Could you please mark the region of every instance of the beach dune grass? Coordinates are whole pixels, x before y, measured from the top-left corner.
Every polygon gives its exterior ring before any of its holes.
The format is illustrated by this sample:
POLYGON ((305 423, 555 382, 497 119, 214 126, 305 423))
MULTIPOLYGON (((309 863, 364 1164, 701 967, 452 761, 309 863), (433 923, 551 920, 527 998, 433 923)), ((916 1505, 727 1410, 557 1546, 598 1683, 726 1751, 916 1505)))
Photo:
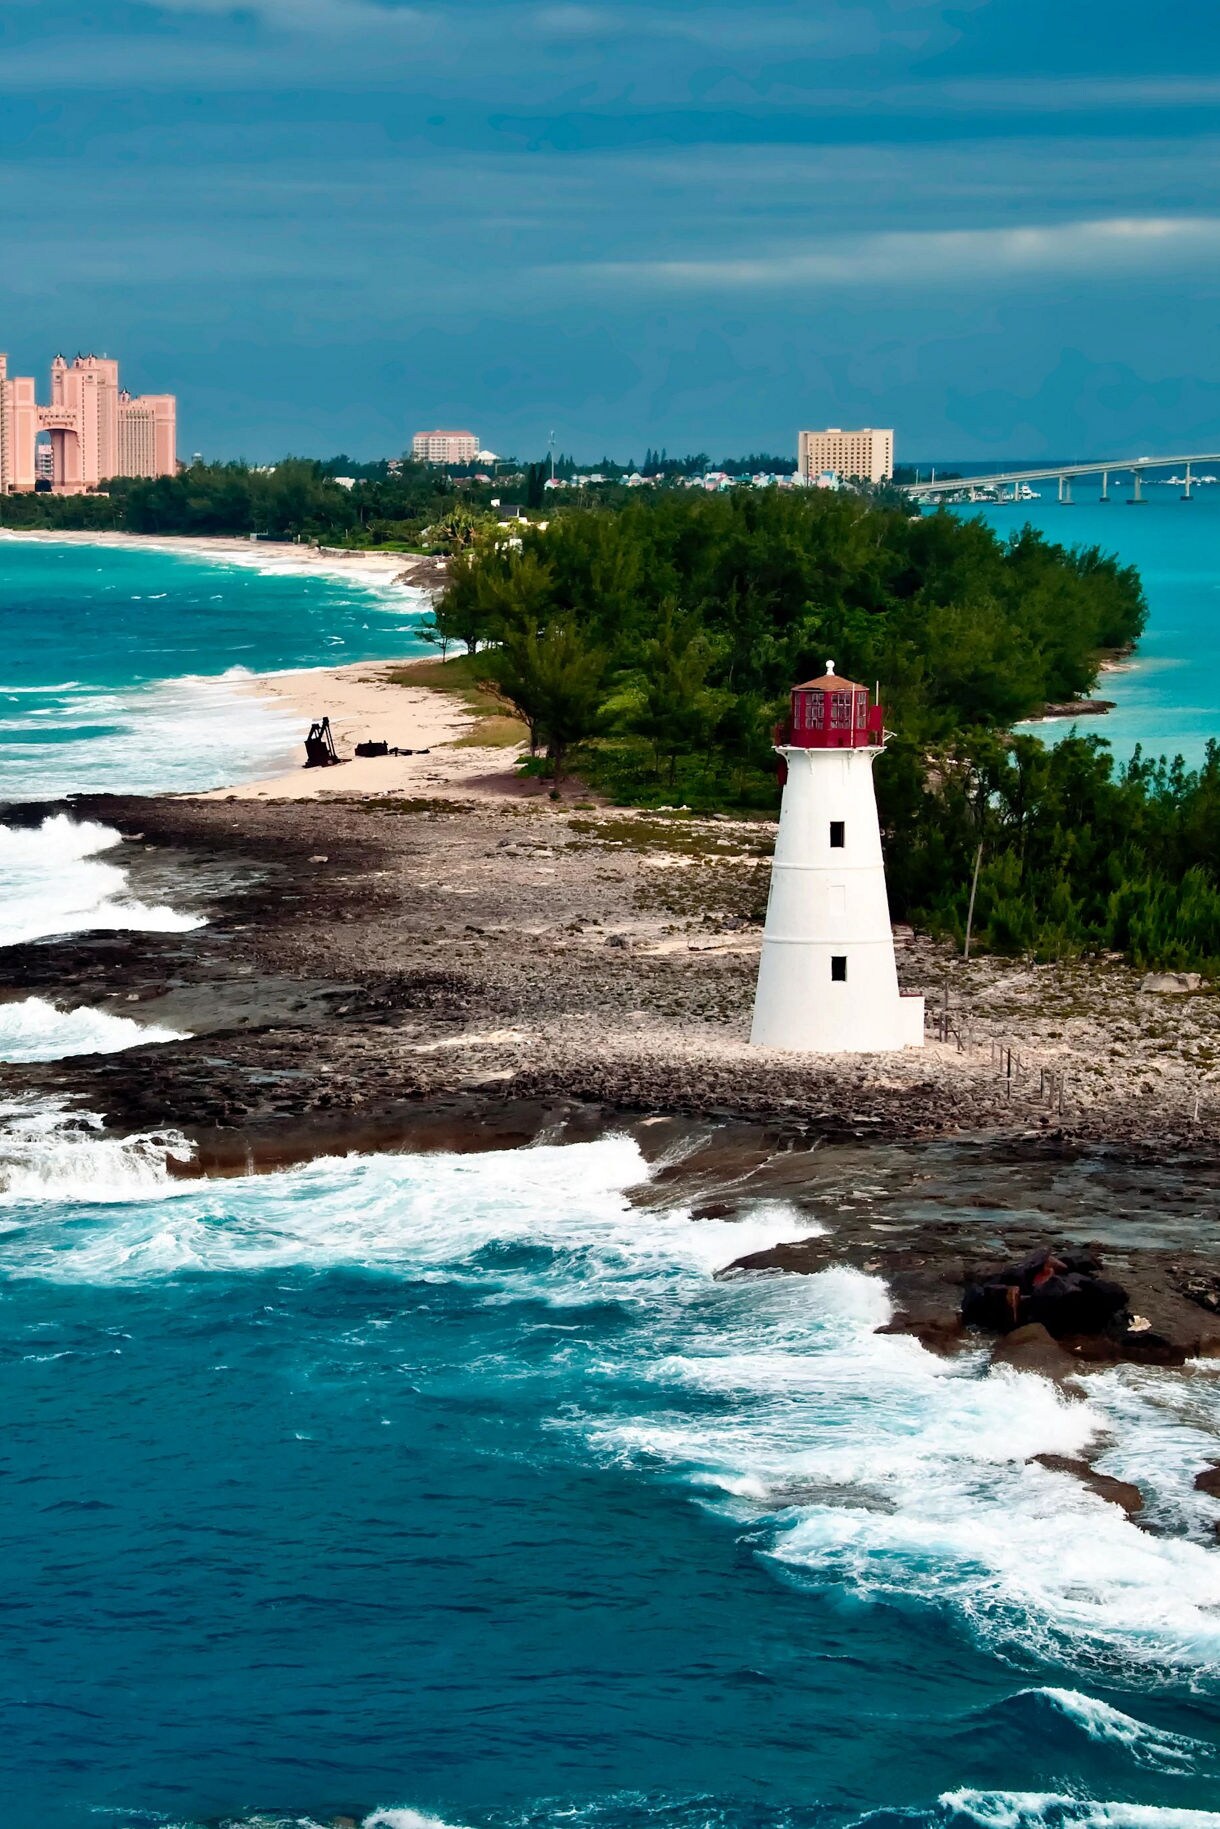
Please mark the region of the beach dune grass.
POLYGON ((431 658, 389 671, 386 677, 391 684, 440 691, 454 696, 476 721, 452 746, 466 748, 515 747, 528 740, 527 725, 486 684, 486 668, 477 655, 466 654, 445 659, 431 658))

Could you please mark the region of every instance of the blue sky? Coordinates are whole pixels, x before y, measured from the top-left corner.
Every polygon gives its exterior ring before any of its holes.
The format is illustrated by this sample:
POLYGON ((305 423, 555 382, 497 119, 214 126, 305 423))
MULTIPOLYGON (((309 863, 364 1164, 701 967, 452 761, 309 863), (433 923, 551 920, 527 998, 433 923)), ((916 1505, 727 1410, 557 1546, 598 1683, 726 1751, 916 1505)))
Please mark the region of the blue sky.
POLYGON ((179 393, 183 449, 264 460, 287 452, 390 454, 422 425, 467 425, 496 450, 535 455, 549 436, 587 460, 646 448, 792 451, 800 424, 894 424, 900 459, 1220 448, 1220 122, 1220 9, 1207 0, 1163 8, 1121 0, 741 0, 616 0, 610 4, 364 0, 0 0, 0 343, 19 372, 42 375, 57 348, 117 354, 132 387, 179 393))

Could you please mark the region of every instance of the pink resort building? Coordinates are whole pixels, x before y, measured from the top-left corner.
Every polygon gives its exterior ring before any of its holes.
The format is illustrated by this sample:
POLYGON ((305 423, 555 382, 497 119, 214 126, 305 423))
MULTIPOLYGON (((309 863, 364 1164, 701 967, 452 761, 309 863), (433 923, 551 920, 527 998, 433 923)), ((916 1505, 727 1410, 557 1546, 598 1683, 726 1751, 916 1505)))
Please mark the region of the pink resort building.
POLYGON ((476 461, 480 450, 478 438, 467 430, 437 430, 415 432, 412 442, 413 460, 439 466, 466 465, 476 461))
POLYGON ((170 394, 133 396, 121 389, 117 361, 93 356, 77 356, 70 365, 61 355, 52 362, 49 404, 38 406, 34 379, 9 375, 6 355, 0 354, 0 494, 33 490, 41 479, 59 494, 82 494, 115 477, 153 477, 176 474, 176 398, 170 394))

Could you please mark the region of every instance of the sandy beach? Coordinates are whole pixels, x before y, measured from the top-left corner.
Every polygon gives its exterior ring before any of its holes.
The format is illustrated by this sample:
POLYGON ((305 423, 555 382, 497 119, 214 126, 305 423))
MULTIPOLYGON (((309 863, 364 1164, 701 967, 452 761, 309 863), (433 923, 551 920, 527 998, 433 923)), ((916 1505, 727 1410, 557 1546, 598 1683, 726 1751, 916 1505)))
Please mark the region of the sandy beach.
POLYGON ((417 658, 394 662, 367 662, 259 676, 240 689, 262 701, 289 708, 300 715, 301 733, 300 765, 273 777, 216 789, 198 798, 231 799, 317 800, 428 794, 452 791, 500 795, 513 789, 512 764, 519 751, 509 747, 483 748, 468 741, 477 721, 450 693, 396 682, 414 666, 431 664, 417 658), (340 767, 305 769, 304 739, 311 722, 329 716, 340 767), (356 745, 371 739, 414 754, 365 758, 355 756, 356 745))
POLYGON ((22 530, 0 529, 0 541, 52 545, 64 544, 156 552, 247 566, 264 572, 316 574, 321 573, 344 577, 355 583, 383 587, 397 583, 425 589, 433 582, 437 562, 421 555, 359 551, 293 543, 220 536, 159 536, 102 531, 22 530))
MULTIPOLYGON (((226 784, 201 797, 301 799, 411 793, 456 787, 479 793, 481 779, 492 773, 502 777, 511 765, 513 750, 450 746, 469 736, 474 720, 450 694, 392 683, 389 676, 420 662, 418 655, 400 659, 281 671, 228 682, 231 690, 297 714, 300 721, 299 764, 304 762, 304 740, 311 722, 328 715, 343 767, 310 771, 295 763, 270 778, 226 784), (370 739, 415 754, 371 759, 356 758, 355 746, 370 739)), ((270 574, 328 575, 382 591, 395 587, 429 594, 443 577, 444 560, 416 555, 343 550, 312 545, 268 542, 232 537, 163 537, 110 532, 0 529, 0 541, 36 545, 70 545, 159 553, 235 565, 270 574)))

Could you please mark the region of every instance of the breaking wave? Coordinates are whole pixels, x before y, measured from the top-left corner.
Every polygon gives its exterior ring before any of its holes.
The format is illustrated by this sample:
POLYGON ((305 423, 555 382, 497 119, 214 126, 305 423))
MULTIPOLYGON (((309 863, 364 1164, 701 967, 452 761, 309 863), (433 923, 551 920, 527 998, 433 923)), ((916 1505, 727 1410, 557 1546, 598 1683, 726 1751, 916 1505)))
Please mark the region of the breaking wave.
POLYGON ((1100 1700, 1074 1690, 1050 1687, 1021 1693, 1032 1699, 1043 1699, 1096 1744, 1121 1747, 1138 1764, 1165 1771, 1179 1773, 1192 1771, 1201 1763, 1210 1762, 1214 1757, 1213 1749, 1204 1742, 1159 1728, 1138 1719, 1100 1700))
MULTIPOLYGON (((949 1829, 966 1829, 970 1824, 980 1829, 1220 1829, 1220 1812, 1123 1802, 1101 1802, 1064 1795, 1014 1792, 962 1790, 941 1795, 935 1820, 949 1829)), ((867 1819, 872 1824, 883 1819, 875 1817, 867 1819)))
POLYGON ((123 688, 48 687, 41 703, 22 702, 17 716, 0 720, 0 799, 54 799, 78 792, 148 793, 201 791, 286 770, 302 740, 302 719, 292 708, 258 695, 249 671, 236 666, 220 678, 182 678, 123 688))
POLYGON ((1018 1768, 1035 1769, 1059 1755, 1075 1760, 1091 1747, 1122 1754, 1134 1767, 1184 1777, 1213 1767, 1217 1750, 1206 1741, 1160 1727, 1080 1690, 1048 1686, 1021 1689, 966 1715, 951 1737, 966 1759, 981 1740, 1000 1749, 1018 1768))
POLYGON ((168 1196, 185 1184, 170 1177, 168 1161, 189 1162, 192 1148, 176 1131, 152 1132, 119 1137, 107 1135, 98 1115, 72 1111, 64 1100, 0 1100, 0 1211, 10 1229, 5 1239, 7 1269, 11 1273, 21 1258, 21 1240, 40 1230, 39 1209, 51 1205, 56 1230, 64 1227, 63 1203, 121 1205, 168 1196))
POLYGON ((203 925, 203 917, 145 903, 127 894, 127 874, 118 864, 100 861, 100 855, 122 844, 120 833, 97 822, 80 822, 58 813, 32 828, 0 827, 0 948, 53 936, 103 930, 182 932, 203 925))
MULTIPOLYGON (((1110 1675, 1199 1682, 1220 1676, 1220 1559, 1208 1547, 1210 1512, 1193 1535, 1148 1533, 1074 1479, 1029 1462, 1040 1451, 1076 1455, 1103 1444, 1121 1410, 1125 1445, 1137 1457, 1151 1517, 1185 1504, 1220 1419, 1216 1380, 1177 1381, 1178 1402, 1197 1409, 1167 1426, 1162 1380, 1133 1370, 1091 1379, 1086 1399, 1071 1399, 1048 1381, 968 1359, 946 1362, 908 1338, 877 1335, 890 1307, 881 1282, 854 1271, 713 1281, 717 1268, 801 1231, 799 1216, 772 1206, 743 1219, 692 1221, 685 1211, 633 1205, 625 1191, 649 1172, 630 1139, 479 1155, 383 1156, 319 1161, 284 1173, 219 1182, 175 1179, 166 1160, 186 1147, 162 1136, 113 1140, 62 1114, 27 1117, 16 1147, 10 1122, 0 1201, 44 1202, 5 1243, 9 1275, 90 1284, 144 1283, 169 1277, 348 1267, 407 1281, 459 1285, 499 1310, 516 1304, 629 1315, 630 1327, 555 1328, 555 1422, 597 1459, 684 1484, 701 1502, 749 1530, 759 1556, 782 1578, 804 1588, 844 1592, 871 1606, 938 1609, 1000 1652, 1110 1675), (66 1224, 58 1199, 81 1201, 66 1224)), ((1072 1691, 1054 1690, 1047 1705, 1162 1770, 1187 1749, 1072 1691)), ((518 1344, 480 1374, 518 1379, 538 1369, 518 1344)))
POLYGON ((435 1816, 410 1808, 378 1808, 364 1819, 362 1829, 456 1829, 455 1825, 450 1824, 435 1816))
POLYGON ((184 1034, 159 1025, 146 1024, 85 1006, 66 1010, 38 997, 0 1003, 0 1062, 46 1062, 82 1055, 120 1052, 133 1047, 185 1039, 184 1034))
POLYGON ((1192 1680, 1220 1676, 1220 1561, 1203 1541, 1150 1534, 1071 1478, 1029 1462, 1040 1451, 1076 1455, 1105 1439, 1115 1398, 1128 1408, 1127 1432, 1141 1436, 1141 1471, 1151 1508, 1183 1500, 1214 1439, 1220 1409, 1215 1382, 1204 1380, 1211 1434, 1169 1431, 1152 1398, 1120 1374, 1090 1383, 1087 1400, 1071 1400, 1045 1379, 930 1355, 913 1340, 875 1334, 890 1311, 882 1284, 853 1271, 752 1283, 750 1306, 718 1318, 716 1330, 686 1327, 657 1362, 654 1375, 688 1400, 659 1406, 657 1414, 593 1425, 600 1447, 633 1463, 683 1469, 729 1517, 766 1533, 763 1553, 786 1578, 807 1589, 843 1591, 872 1606, 925 1605, 948 1611, 975 1637, 1008 1654, 1128 1677, 1136 1670, 1192 1680))
MULTIPOLYGON (((1117 1801, 1099 1801, 1069 1794, 962 1789, 941 1794, 929 1808, 880 1809, 858 1819, 847 1829, 1220 1829, 1220 1813, 1209 1810, 1117 1801)), ((666 1798, 628 1794, 599 1798, 583 1805, 567 1799, 539 1800, 523 1809, 480 1812, 477 1820, 488 1829, 668 1829, 829 1829, 844 1822, 841 1814, 814 1803, 776 1810, 754 1803, 708 1797, 666 1798)), ((412 1807, 379 1807, 360 1819, 360 1829, 463 1829, 458 1825, 412 1807)), ((260 1813, 254 1818, 226 1819, 222 1829, 325 1829, 311 1816, 260 1813)), ((198 1825, 160 1820, 158 1829, 198 1829, 198 1825)))

